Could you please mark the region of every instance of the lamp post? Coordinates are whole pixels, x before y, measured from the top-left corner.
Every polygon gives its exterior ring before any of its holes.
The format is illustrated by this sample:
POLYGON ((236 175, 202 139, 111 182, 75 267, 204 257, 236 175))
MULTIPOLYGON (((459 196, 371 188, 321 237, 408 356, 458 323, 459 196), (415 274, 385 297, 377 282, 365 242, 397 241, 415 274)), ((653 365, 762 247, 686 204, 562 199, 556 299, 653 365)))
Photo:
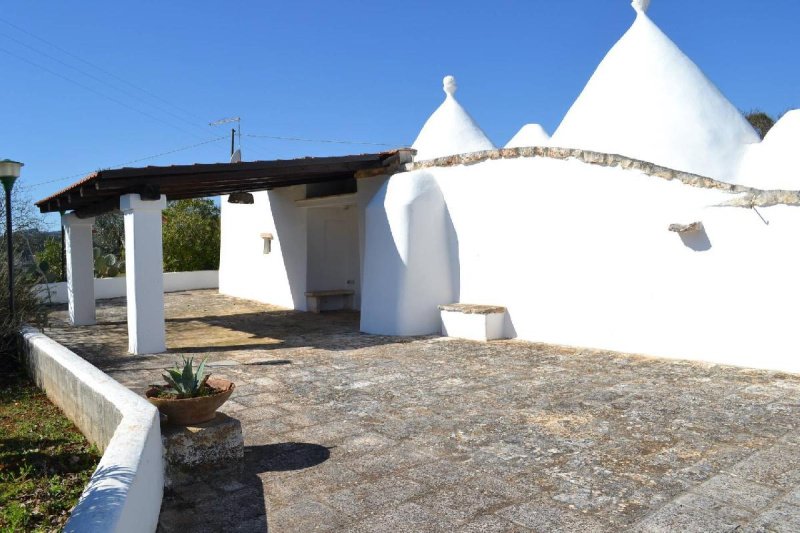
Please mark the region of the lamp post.
POLYGON ((8 267, 9 312, 12 323, 13 323, 15 313, 14 298, 13 263, 12 226, 11 199, 11 191, 16 180, 20 175, 20 171, 23 163, 18 162, 6 159, 0 161, 0 176, 5 192, 6 222, 7 255, 8 267))

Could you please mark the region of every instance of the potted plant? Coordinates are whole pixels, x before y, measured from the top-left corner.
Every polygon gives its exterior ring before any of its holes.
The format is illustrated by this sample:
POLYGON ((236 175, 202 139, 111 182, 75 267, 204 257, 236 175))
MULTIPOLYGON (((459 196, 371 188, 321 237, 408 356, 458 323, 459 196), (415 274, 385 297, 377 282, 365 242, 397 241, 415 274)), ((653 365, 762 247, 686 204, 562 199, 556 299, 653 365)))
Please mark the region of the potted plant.
POLYGON ((211 378, 210 374, 205 374, 205 359, 198 367, 196 372, 193 367, 193 358, 183 357, 183 369, 176 363, 175 368, 166 369, 167 373, 162 375, 167 385, 151 385, 145 394, 148 400, 157 407, 162 414, 166 415, 168 422, 178 425, 194 425, 212 420, 215 416, 216 411, 231 395, 235 387, 231 381, 219 378, 211 378))

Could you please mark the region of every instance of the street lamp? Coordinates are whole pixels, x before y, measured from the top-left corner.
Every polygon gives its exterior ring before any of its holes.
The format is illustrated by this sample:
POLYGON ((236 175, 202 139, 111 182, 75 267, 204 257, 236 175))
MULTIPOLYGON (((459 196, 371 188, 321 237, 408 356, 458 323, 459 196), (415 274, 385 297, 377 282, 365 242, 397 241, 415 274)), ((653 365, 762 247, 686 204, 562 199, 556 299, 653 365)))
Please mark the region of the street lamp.
POLYGON ((11 322, 13 323, 15 311, 14 300, 13 259, 12 230, 11 193, 14 184, 16 180, 20 175, 20 171, 23 163, 13 161, 8 159, 0 160, 0 180, 5 191, 6 225, 8 273, 9 305, 9 310, 11 322))

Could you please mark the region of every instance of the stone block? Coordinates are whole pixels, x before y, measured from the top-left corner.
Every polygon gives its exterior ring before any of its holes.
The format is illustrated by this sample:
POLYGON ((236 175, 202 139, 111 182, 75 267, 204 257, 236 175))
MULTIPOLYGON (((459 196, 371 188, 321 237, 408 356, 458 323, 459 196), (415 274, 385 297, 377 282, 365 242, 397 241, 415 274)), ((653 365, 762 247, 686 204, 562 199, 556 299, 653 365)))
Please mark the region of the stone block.
POLYGON ((209 466, 232 466, 242 460, 244 456, 244 446, 242 430, 240 421, 218 412, 213 420, 196 426, 180 426, 162 425, 162 441, 164 449, 164 455, 167 466, 168 477, 176 477, 169 474, 176 469, 188 467, 209 466))
POLYGON ((486 341, 504 338, 503 333, 504 319, 506 311, 504 307, 483 305, 465 304, 439 305, 442 323, 442 332, 443 336, 462 338, 481 341, 486 341))

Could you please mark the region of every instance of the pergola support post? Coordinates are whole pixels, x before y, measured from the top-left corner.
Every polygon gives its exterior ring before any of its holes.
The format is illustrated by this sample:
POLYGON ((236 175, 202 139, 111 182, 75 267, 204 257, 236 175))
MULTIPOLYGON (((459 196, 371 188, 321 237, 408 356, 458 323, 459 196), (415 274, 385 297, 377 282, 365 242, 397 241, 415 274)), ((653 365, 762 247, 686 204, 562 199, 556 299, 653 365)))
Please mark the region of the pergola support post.
POLYGON ((66 255, 66 269, 68 300, 69 317, 72 324, 77 326, 92 325, 96 323, 94 280, 94 263, 92 234, 94 218, 79 218, 73 213, 63 214, 61 219, 64 232, 66 255))
POLYGON ((165 321, 163 287, 162 210, 166 207, 166 196, 162 195, 156 200, 143 200, 139 194, 128 194, 120 197, 120 209, 124 215, 125 239, 125 251, 129 353, 138 354, 162 353, 166 350, 165 337, 165 321))

